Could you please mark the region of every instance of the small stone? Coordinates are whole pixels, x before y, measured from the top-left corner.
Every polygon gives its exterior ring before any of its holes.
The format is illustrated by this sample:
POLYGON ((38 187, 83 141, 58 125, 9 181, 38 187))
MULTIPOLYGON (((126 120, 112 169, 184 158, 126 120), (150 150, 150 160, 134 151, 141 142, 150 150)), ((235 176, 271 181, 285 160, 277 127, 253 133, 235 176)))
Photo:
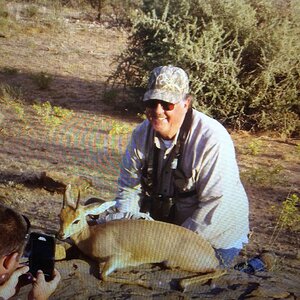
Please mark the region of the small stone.
POLYGON ((298 249, 297 252, 296 256, 297 260, 300 260, 300 249, 298 249))
POLYGON ((272 252, 267 251, 260 254, 260 258, 263 262, 267 270, 272 271, 274 268, 276 264, 277 260, 276 255, 272 252))
POLYGON ((56 244, 55 251, 55 258, 56 262, 58 260, 62 260, 66 258, 66 250, 64 246, 60 244, 56 244))
POLYGON ((286 298, 291 294, 288 292, 280 289, 280 288, 269 286, 260 286, 251 293, 251 297, 258 297, 265 298, 270 297, 268 298, 284 299, 286 298))

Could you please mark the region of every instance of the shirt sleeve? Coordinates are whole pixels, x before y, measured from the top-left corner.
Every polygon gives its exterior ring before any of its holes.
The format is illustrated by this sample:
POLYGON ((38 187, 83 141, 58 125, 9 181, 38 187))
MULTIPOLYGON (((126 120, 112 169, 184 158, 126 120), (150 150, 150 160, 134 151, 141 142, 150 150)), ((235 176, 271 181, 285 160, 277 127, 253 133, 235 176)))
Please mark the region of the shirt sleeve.
MULTIPOLYGON (((228 241, 222 241, 222 236, 230 236, 229 231, 232 231, 232 235, 236 235, 233 240, 240 234, 236 234, 239 215, 239 206, 246 206, 240 209, 243 214, 241 218, 241 226, 243 226, 243 219, 249 217, 244 215, 247 211, 247 199, 240 181, 238 168, 235 156, 234 146, 230 136, 226 133, 219 136, 210 136, 205 142, 205 149, 200 156, 199 163, 196 167, 198 172, 196 182, 197 197, 198 203, 197 207, 190 216, 183 222, 182 226, 196 232, 212 242, 213 245, 215 239, 219 245, 226 245, 228 241)), ((240 247, 242 242, 238 241, 233 246, 240 247)), ((240 233, 245 232, 245 228, 242 228, 240 233)))
POLYGON ((141 132, 144 126, 140 126, 134 130, 129 143, 123 156, 120 171, 118 182, 118 189, 116 199, 116 207, 119 212, 127 212, 138 213, 140 209, 139 203, 141 196, 142 189, 141 188, 141 178, 142 170, 144 162, 145 141, 141 132))

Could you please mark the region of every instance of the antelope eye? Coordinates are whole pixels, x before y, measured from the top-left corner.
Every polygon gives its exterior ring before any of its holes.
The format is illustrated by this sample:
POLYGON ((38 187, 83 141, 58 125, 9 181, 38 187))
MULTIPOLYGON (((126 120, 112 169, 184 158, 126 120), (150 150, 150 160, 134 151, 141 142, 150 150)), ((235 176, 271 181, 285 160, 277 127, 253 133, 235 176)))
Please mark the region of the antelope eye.
POLYGON ((72 223, 74 224, 78 224, 80 221, 81 220, 76 220, 72 223))

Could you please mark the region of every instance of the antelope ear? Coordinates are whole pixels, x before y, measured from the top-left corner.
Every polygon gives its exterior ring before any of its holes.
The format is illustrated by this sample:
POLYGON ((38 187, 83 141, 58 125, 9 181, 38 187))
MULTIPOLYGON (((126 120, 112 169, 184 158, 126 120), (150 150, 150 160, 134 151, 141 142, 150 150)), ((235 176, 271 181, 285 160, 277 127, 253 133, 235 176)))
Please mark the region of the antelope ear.
POLYGON ((73 201, 71 195, 71 184, 67 184, 63 197, 63 207, 67 206, 73 203, 73 201))
POLYGON ((107 201, 102 204, 97 203, 93 203, 86 206, 84 206, 85 214, 86 215, 98 215, 102 213, 108 209, 109 208, 116 205, 116 201, 107 201))
POLYGON ((67 205, 75 210, 78 208, 80 200, 80 192, 78 189, 78 197, 76 201, 72 198, 72 188, 70 183, 66 185, 65 191, 63 197, 63 207, 64 209, 67 205))

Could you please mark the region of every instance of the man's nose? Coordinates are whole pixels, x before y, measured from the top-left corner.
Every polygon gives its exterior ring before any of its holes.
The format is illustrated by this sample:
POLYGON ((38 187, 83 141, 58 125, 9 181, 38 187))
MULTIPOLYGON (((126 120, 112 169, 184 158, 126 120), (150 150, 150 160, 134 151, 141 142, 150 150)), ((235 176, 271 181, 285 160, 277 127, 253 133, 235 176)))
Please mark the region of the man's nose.
POLYGON ((163 107, 160 102, 157 102, 157 104, 154 109, 155 113, 158 114, 164 113, 164 111, 163 107))

